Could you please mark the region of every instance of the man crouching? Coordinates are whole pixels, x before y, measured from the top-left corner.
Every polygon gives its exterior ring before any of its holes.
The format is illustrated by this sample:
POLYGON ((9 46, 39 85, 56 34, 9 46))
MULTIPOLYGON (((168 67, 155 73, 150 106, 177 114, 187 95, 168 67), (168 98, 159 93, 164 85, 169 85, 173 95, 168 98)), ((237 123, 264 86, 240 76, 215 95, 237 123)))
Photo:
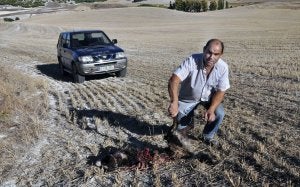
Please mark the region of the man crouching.
POLYGON ((170 116, 174 118, 174 122, 177 123, 176 131, 184 135, 194 127, 193 121, 194 111, 201 104, 206 110, 204 117, 206 121, 202 136, 202 140, 206 143, 212 145, 218 144, 214 137, 221 124, 225 114, 222 102, 224 98, 225 92, 230 87, 229 80, 229 71, 227 63, 221 59, 224 49, 224 43, 218 39, 210 39, 203 49, 203 53, 194 54, 189 57, 175 70, 170 79, 168 88, 170 99, 170 104, 168 110, 170 116), (181 83, 180 89, 179 91, 179 86, 181 83))

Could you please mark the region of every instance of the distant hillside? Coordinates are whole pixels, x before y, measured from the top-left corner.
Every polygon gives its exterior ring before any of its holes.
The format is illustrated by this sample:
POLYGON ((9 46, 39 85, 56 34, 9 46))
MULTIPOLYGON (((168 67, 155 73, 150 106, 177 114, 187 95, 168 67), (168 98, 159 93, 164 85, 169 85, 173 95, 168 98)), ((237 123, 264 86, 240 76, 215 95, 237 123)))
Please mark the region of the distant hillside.
MULTIPOLYGON (((44 6, 45 4, 46 3, 51 1, 47 0, 26 0, 22 1, 16 0, 0 0, 0 5, 4 5, 19 6, 27 8, 33 7, 44 6)), ((71 0, 73 1, 67 0, 54 0, 50 2, 67 3, 74 3, 91 2, 102 2, 107 0, 71 0)))

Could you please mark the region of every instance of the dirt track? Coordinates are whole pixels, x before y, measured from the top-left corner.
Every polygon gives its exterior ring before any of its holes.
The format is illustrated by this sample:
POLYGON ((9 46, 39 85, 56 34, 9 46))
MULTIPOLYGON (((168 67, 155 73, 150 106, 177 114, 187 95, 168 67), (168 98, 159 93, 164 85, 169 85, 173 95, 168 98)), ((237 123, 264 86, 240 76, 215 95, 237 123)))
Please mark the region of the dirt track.
MULTIPOLYGON (((49 98, 48 118, 45 122, 46 132, 7 174, 7 179, 4 184, 15 184, 19 185, 31 184, 40 185, 44 184, 81 185, 94 186, 98 185, 109 186, 113 184, 153 186, 159 177, 161 185, 182 186, 196 186, 205 184, 234 185, 293 184, 300 185, 299 135, 300 107, 300 61, 299 57, 300 45, 300 9, 292 9, 286 4, 267 3, 268 6, 254 5, 219 11, 195 14, 156 8, 123 8, 80 11, 76 10, 37 15, 25 20, 12 23, 0 23, 0 37, 1 63, 40 79, 46 80, 49 85, 49 98), (227 61, 231 69, 231 88, 225 98, 226 117, 220 131, 219 138, 222 146, 217 149, 206 147, 204 151, 218 159, 215 166, 200 159, 181 159, 150 171, 136 172, 103 173, 99 168, 87 164, 87 157, 97 155, 104 148, 109 146, 120 149, 148 147, 159 150, 168 146, 162 135, 171 123, 171 119, 167 115, 168 98, 167 89, 167 82, 172 72, 188 55, 200 51, 209 38, 221 38, 225 44, 225 53, 223 59, 227 61), (111 38, 117 38, 121 47, 125 49, 129 59, 128 76, 122 79, 110 76, 93 77, 83 84, 74 84, 69 77, 63 77, 59 74, 56 57, 56 44, 58 35, 62 30, 83 29, 103 29, 111 38), (179 179, 174 179, 175 174, 179 179)), ((200 132, 204 125, 198 125, 196 132, 200 132)))

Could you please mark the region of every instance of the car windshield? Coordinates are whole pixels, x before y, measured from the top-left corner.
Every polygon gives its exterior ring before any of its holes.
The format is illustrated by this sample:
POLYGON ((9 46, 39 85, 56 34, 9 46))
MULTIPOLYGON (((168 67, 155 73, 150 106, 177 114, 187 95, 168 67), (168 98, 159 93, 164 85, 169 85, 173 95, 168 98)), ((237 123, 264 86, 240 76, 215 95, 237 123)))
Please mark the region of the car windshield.
POLYGON ((111 42, 109 38, 102 32, 83 32, 81 33, 76 33, 72 34, 71 39, 71 47, 74 48, 94 47, 96 47, 111 44, 111 42))

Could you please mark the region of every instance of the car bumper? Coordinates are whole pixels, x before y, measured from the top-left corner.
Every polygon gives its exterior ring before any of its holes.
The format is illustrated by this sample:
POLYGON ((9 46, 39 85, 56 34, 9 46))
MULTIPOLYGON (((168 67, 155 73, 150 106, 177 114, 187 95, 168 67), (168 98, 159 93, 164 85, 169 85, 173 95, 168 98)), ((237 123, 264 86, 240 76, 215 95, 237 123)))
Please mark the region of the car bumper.
POLYGON ((104 61, 99 63, 81 64, 79 65, 78 72, 82 75, 94 75, 108 73, 117 72, 127 67, 127 58, 123 58, 125 59, 121 59, 110 61, 104 61))

